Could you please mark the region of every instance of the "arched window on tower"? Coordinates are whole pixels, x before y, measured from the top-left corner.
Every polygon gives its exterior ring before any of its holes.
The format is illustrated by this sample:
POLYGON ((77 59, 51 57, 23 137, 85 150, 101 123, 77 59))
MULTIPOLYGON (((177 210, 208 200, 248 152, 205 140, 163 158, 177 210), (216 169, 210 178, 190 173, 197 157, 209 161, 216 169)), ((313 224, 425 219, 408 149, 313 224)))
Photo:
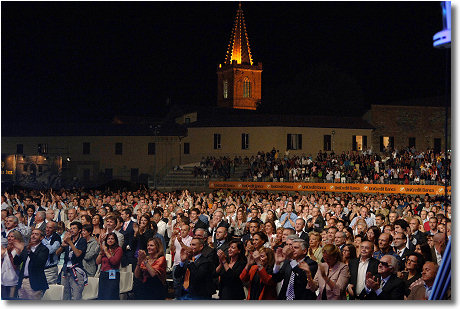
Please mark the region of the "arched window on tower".
POLYGON ((250 98, 251 96, 251 83, 247 77, 244 79, 243 88, 243 97, 246 98, 250 98))
POLYGON ((229 81, 225 80, 223 82, 223 95, 224 99, 227 99, 228 97, 228 82, 229 81))

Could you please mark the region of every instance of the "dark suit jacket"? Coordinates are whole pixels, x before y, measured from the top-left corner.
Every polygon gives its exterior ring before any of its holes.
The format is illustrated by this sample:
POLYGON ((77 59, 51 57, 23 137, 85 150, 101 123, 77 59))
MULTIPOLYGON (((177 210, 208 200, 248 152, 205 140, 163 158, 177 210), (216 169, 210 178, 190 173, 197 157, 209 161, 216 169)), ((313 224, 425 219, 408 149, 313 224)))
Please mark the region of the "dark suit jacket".
POLYGON ((426 242, 426 235, 423 233, 419 231, 415 232, 417 233, 411 235, 411 238, 416 240, 416 245, 422 243, 426 242))
POLYGON ((200 228, 207 230, 208 230, 208 225, 204 222, 202 220, 198 219, 194 226, 191 230, 192 233, 193 231, 194 233, 195 229, 200 228))
MULTIPOLYGON (((222 227, 226 227, 228 229, 230 227, 229 222, 228 224, 225 220, 221 220, 221 222, 213 229, 209 228, 209 232, 210 234, 208 235, 213 235, 213 232, 217 230, 217 228, 222 227)), ((216 241, 215 234, 214 234, 213 238, 213 242, 215 242, 216 241)))
MULTIPOLYGON (((350 281, 349 283, 353 285, 353 291, 355 296, 356 294, 356 290, 357 280, 358 274, 359 258, 354 258, 356 259, 351 259, 348 264, 350 272, 350 281)), ((368 266, 366 272, 370 272, 373 276, 378 276, 378 267, 379 261, 372 257, 369 260, 368 266)), ((366 293, 363 288, 363 290, 360 295, 353 297, 354 298, 363 299, 366 293)))
POLYGON ((186 262, 181 268, 180 263, 177 267, 175 273, 175 277, 179 279, 180 278, 185 275, 187 269, 191 270, 190 271, 190 278, 188 291, 191 296, 196 296, 200 297, 211 298, 215 291, 215 287, 213 279, 215 272, 215 268, 213 260, 208 258, 202 254, 195 262, 186 262))
POLYGON ((306 241, 308 247, 309 243, 309 237, 308 233, 306 233, 302 231, 300 235, 300 238, 306 241))
POLYGON ((28 266, 29 278, 32 289, 36 291, 41 290, 43 291, 48 289, 48 284, 45 276, 44 269, 46 263, 49 255, 49 251, 47 247, 40 243, 34 252, 30 251, 30 254, 27 249, 28 248, 24 248, 20 255, 15 256, 13 260, 14 264, 20 267, 19 272, 18 289, 22 286, 22 282, 24 277, 24 273, 26 261, 29 255, 30 259, 28 266))
POLYGON ((382 289, 382 291, 378 296, 375 291, 372 291, 364 297, 364 299, 375 300, 404 300, 405 286, 404 281, 396 276, 396 274, 392 274, 382 289))
POLYGON ((130 221, 125 231, 123 228, 123 225, 119 232, 123 235, 124 239, 123 245, 122 250, 123 248, 123 256, 121 261, 122 267, 124 267, 129 264, 132 263, 134 255, 134 250, 131 246, 134 236, 134 228, 133 230, 134 222, 130 221), (130 246, 130 250, 126 249, 129 244, 130 246))
POLYGON ((406 248, 401 256, 401 259, 399 261, 399 270, 404 270, 405 266, 405 263, 408 256, 413 253, 413 251, 409 249, 406 248))
MULTIPOLYGON (((279 282, 284 279, 283 284, 280 291, 278 295, 278 299, 282 300, 286 300, 286 294, 291 272, 295 272, 294 283, 294 288, 295 300, 299 300, 301 299, 308 300, 312 300, 316 299, 316 294, 312 291, 305 288, 308 282, 306 272, 300 269, 298 265, 291 269, 290 260, 286 260, 283 264, 281 268, 278 273, 272 275, 275 282, 279 282)), ((305 262, 309 265, 312 277, 314 277, 318 268, 318 264, 313 260, 308 257, 305 257, 305 262)))

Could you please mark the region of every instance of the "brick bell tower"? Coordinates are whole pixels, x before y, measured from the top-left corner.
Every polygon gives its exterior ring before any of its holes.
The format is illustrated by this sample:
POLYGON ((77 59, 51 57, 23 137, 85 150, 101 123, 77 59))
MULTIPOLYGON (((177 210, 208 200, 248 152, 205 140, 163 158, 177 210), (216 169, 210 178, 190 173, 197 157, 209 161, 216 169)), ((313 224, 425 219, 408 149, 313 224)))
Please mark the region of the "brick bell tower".
POLYGON ((259 101, 261 100, 261 85, 262 63, 254 65, 251 54, 246 29, 243 13, 240 2, 236 15, 229 44, 224 63, 219 65, 217 71, 218 78, 217 105, 220 107, 229 107, 237 109, 244 109, 255 110, 259 101))

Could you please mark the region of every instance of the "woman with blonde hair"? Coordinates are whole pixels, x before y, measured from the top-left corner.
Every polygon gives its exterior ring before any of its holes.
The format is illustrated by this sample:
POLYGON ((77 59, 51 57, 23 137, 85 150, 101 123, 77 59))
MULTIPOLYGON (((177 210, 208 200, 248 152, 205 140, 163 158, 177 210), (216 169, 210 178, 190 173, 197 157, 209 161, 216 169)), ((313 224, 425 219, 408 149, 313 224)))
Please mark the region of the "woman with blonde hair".
POLYGON ((346 300, 346 288, 350 278, 350 274, 348 266, 342 262, 342 256, 340 250, 336 245, 328 244, 323 247, 322 253, 325 263, 320 263, 314 279, 311 278, 311 272, 304 262, 300 267, 306 271, 308 280, 307 288, 314 292, 319 291, 317 300, 346 300))

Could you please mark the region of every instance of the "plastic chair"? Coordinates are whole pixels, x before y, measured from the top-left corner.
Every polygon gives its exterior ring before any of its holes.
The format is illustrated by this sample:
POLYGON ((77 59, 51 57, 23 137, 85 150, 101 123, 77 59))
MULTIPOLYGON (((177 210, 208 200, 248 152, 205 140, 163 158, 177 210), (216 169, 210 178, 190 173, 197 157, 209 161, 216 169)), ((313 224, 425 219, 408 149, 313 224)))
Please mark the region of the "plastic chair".
POLYGON ((172 270, 172 255, 170 254, 166 254, 165 256, 167 263, 167 272, 173 271, 172 270))
POLYGON ((120 272, 133 272, 132 268, 132 264, 128 264, 128 265, 124 267, 120 267, 120 272))
POLYGON ((84 300, 97 299, 98 295, 98 292, 99 278, 92 277, 88 277, 88 283, 84 288, 82 294, 82 299, 84 300))
POLYGON ((63 300, 64 294, 64 287, 63 285, 51 284, 53 285, 49 285, 49 287, 44 294, 42 298, 42 300, 49 301, 58 301, 63 300))
POLYGON ((133 287, 133 276, 134 276, 133 272, 120 272, 120 294, 126 293, 131 291, 133 287))

